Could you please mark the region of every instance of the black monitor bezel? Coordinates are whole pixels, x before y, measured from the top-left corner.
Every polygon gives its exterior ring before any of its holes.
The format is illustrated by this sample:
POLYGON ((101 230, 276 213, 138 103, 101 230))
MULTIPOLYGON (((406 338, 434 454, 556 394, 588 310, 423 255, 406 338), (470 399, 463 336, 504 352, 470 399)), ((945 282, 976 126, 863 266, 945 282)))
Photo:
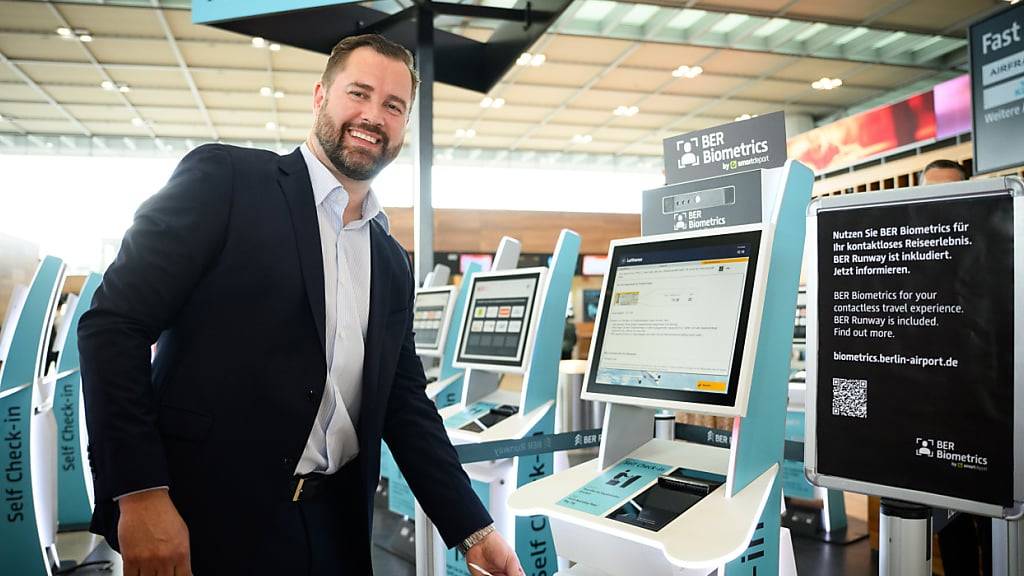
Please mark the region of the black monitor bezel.
POLYGON ((417 289, 414 296, 413 311, 413 317, 415 322, 415 315, 417 310, 416 303, 421 294, 433 294, 448 293, 448 301, 442 313, 442 324, 441 328, 438 332, 436 346, 426 346, 414 341, 414 346, 416 350, 417 354, 438 354, 442 353, 451 327, 451 322, 453 315, 453 309, 456 303, 456 292, 454 286, 445 286, 417 289))
POLYGON ((533 268, 513 273, 504 272, 480 273, 473 276, 471 280, 472 284, 466 298, 465 308, 459 332, 459 338, 454 365, 466 365, 485 369, 490 366, 499 369, 523 369, 525 366, 533 328, 538 302, 544 282, 543 268, 533 268), (522 346, 517 359, 501 360, 473 356, 467 357, 465 351, 466 341, 470 334, 470 325, 473 320, 472 311, 475 300, 474 297, 478 284, 482 282, 511 280, 535 277, 536 281, 528 308, 525 312, 521 342, 522 346))
POLYGON ((610 253, 610 266, 602 292, 602 299, 594 332, 594 345, 591 352, 591 363, 584 392, 606 396, 660 400, 675 403, 697 404, 732 407, 736 405, 745 348, 748 337, 751 309, 758 268, 763 230, 759 229, 718 235, 677 238, 669 238, 659 241, 614 245, 610 253), (739 321, 726 393, 673 390, 611 384, 601 384, 596 382, 610 303, 609 295, 616 280, 620 258, 634 254, 673 250, 699 248, 741 243, 750 244, 750 252, 744 287, 739 321))

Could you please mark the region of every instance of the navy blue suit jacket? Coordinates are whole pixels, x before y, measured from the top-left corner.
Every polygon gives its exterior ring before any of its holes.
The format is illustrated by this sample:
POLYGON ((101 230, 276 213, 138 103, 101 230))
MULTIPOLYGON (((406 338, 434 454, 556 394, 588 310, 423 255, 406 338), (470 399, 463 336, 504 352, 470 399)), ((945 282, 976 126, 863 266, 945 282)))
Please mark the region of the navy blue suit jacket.
MULTIPOLYGON (((307 168, 299 149, 288 155, 221 145, 204 145, 183 158, 165 188, 142 205, 78 330, 96 503, 92 529, 116 544, 117 506, 113 497, 163 484, 189 527, 194 559, 253 546, 272 506, 279 506, 311 431, 326 381, 324 280, 318 222, 307 168), (157 353, 151 364, 150 345, 158 340, 157 353)), ((405 251, 376 221, 371 221, 371 271, 370 303, 358 435, 361 488, 351 521, 372 526, 372 498, 379 475, 381 438, 387 441, 420 503, 450 547, 492 521, 470 487, 433 404, 426 396, 423 369, 415 353, 411 323, 415 286, 405 251)))

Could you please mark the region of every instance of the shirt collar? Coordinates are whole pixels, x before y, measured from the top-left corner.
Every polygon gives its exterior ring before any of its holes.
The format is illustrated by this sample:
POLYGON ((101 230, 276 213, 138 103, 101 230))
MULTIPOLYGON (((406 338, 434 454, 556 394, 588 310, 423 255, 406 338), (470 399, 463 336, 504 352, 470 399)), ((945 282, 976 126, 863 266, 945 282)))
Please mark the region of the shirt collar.
MULTIPOLYGON (((330 193, 336 189, 340 188, 344 203, 348 202, 348 193, 344 187, 310 149, 305 142, 301 144, 300 149, 308 170, 313 192, 315 204, 319 206, 325 201, 330 193)), ((349 227, 358 227, 372 219, 377 221, 384 228, 385 232, 390 232, 390 226, 389 219, 371 187, 364 201, 362 212, 362 219, 349 223, 349 227)))

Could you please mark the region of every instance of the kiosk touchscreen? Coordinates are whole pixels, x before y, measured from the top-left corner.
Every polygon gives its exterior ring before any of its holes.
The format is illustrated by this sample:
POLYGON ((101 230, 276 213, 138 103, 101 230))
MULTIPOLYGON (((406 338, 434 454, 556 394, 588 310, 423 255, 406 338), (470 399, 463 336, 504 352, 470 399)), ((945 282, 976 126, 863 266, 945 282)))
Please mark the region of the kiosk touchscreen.
POLYGON ((474 368, 492 371, 522 373, 526 366, 526 351, 532 338, 534 313, 543 284, 546 268, 531 268, 478 274, 471 279, 469 301, 459 333, 457 354, 453 365, 460 368, 474 368))
POLYGON ((416 353, 421 356, 437 357, 441 355, 452 317, 452 309, 456 294, 455 286, 445 286, 437 288, 425 288, 417 290, 414 308, 413 328, 415 335, 415 340, 416 353))
POLYGON ((606 281, 590 357, 594 359, 586 376, 583 399, 611 402, 626 396, 635 404, 684 410, 699 409, 724 414, 741 413, 747 395, 739 391, 749 386, 750 366, 742 361, 756 346, 757 330, 750 330, 751 305, 757 273, 761 236, 759 228, 721 235, 696 237, 689 233, 615 241, 611 250, 611 265, 606 281))

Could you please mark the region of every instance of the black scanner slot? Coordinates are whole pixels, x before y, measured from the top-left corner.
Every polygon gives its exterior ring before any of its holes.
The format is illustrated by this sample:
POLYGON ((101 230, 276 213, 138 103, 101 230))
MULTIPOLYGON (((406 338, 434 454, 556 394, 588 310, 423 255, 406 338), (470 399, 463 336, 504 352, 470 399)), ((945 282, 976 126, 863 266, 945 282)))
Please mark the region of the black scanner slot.
POLYGON ((654 531, 659 531, 721 485, 721 481, 698 478, 687 475, 685 471, 677 469, 671 473, 659 477, 656 484, 625 502, 622 506, 608 514, 607 518, 654 531))
POLYGON ((503 420, 518 413, 519 406, 507 405, 501 405, 491 408, 489 412, 483 415, 474 421, 462 426, 461 429, 473 432, 483 432, 484 430, 492 427, 503 420))

